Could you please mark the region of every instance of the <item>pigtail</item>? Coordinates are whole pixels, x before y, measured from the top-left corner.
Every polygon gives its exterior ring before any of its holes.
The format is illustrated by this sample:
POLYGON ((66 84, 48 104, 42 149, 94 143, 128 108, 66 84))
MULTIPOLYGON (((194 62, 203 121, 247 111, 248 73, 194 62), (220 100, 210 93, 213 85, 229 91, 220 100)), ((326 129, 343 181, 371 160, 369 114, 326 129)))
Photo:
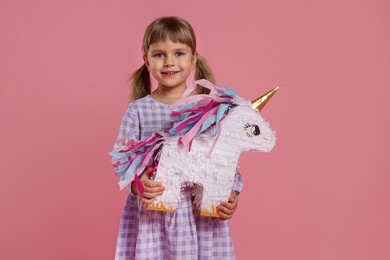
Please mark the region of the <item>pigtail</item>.
MULTIPOLYGON (((206 59, 199 55, 198 56, 196 64, 195 79, 196 80, 201 79, 205 79, 211 82, 211 83, 215 83, 215 80, 212 72, 210 67, 208 65, 206 59)), ((209 94, 210 91, 207 89, 202 87, 201 94, 209 94)))
POLYGON ((130 100, 136 100, 146 96, 150 94, 151 92, 151 84, 149 72, 147 67, 144 63, 141 67, 132 74, 130 79, 132 87, 131 95, 130 100))

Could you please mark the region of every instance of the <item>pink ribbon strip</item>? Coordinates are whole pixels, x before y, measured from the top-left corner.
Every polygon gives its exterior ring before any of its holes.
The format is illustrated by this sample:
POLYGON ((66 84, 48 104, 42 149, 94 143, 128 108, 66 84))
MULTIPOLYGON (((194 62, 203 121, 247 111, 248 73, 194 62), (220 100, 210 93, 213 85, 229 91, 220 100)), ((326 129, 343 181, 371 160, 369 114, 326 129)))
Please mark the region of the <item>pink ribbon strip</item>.
POLYGON ((181 142, 186 145, 194 138, 197 132, 198 132, 205 120, 207 120, 211 115, 216 114, 217 110, 218 112, 218 107, 215 107, 203 115, 203 116, 185 135, 181 138, 181 142))
POLYGON ((135 176, 134 181, 139 193, 142 195, 143 194, 145 190, 143 185, 141 181, 140 180, 140 179, 136 173, 135 176))

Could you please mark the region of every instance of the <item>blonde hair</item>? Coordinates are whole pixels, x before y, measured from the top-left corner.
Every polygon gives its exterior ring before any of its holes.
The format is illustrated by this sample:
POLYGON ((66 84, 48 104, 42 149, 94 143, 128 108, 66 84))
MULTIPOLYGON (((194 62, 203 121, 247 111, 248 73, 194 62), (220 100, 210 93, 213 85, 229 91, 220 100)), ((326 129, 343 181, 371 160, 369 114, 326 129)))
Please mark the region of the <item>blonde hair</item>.
MULTIPOLYGON (((155 20, 146 28, 143 40, 142 50, 144 55, 146 55, 151 44, 155 43, 159 41, 164 41, 168 37, 171 41, 185 44, 191 48, 193 55, 196 51, 196 38, 192 27, 188 22, 181 18, 172 16, 173 17, 162 17, 155 20)), ((130 78, 132 87, 131 100, 135 100, 146 96, 151 93, 151 84, 149 72, 145 64, 143 64, 140 68, 133 73, 130 78)), ((196 63, 195 80, 201 79, 205 79, 213 83, 215 82, 212 72, 205 59, 199 55, 196 63)), ((201 93, 208 93, 207 89, 202 88, 201 93)))

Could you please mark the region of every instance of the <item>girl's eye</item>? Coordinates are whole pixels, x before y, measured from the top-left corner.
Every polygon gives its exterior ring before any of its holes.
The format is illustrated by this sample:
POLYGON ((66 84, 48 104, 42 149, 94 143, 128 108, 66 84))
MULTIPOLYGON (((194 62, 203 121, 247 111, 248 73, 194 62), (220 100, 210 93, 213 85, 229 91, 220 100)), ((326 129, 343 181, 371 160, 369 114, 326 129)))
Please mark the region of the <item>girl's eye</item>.
POLYGON ((182 56, 186 54, 183 52, 178 52, 177 51, 176 56, 182 56))
POLYGON ((161 53, 157 53, 153 55, 153 57, 160 58, 164 57, 165 56, 161 53))

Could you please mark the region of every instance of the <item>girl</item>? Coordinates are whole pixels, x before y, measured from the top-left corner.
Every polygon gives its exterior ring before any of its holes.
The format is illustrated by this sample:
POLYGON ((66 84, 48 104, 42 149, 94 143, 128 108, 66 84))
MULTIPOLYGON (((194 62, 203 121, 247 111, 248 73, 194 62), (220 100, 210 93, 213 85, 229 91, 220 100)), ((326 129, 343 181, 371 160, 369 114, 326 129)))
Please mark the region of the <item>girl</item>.
MULTIPOLYGON (((198 187, 183 187, 183 197, 175 213, 146 210, 146 205, 152 203, 155 197, 160 195, 165 191, 163 186, 149 178, 152 169, 148 168, 141 177, 141 181, 145 189, 143 193, 139 193, 134 183, 132 183, 123 213, 117 242, 116 259, 235 259, 234 250, 228 226, 226 220, 231 218, 236 209, 238 200, 236 195, 242 190, 241 176, 237 172, 230 200, 218 206, 219 219, 200 216, 198 208, 193 204, 193 194, 198 187)), ((169 105, 180 98, 186 89, 186 80, 194 69, 196 79, 206 79, 211 82, 215 82, 206 61, 196 52, 196 41, 194 31, 189 23, 179 17, 163 17, 152 22, 146 29, 143 41, 143 54, 144 64, 132 76, 132 97, 134 101, 129 104, 122 121, 118 137, 114 147, 114 151, 120 150, 123 146, 123 141, 127 139, 140 140, 146 139, 155 132, 162 132, 171 127, 170 116, 171 110, 169 105), (150 74, 158 81, 158 88, 151 94, 150 74)), ((205 89, 199 87, 194 94, 205 93, 205 89)))

